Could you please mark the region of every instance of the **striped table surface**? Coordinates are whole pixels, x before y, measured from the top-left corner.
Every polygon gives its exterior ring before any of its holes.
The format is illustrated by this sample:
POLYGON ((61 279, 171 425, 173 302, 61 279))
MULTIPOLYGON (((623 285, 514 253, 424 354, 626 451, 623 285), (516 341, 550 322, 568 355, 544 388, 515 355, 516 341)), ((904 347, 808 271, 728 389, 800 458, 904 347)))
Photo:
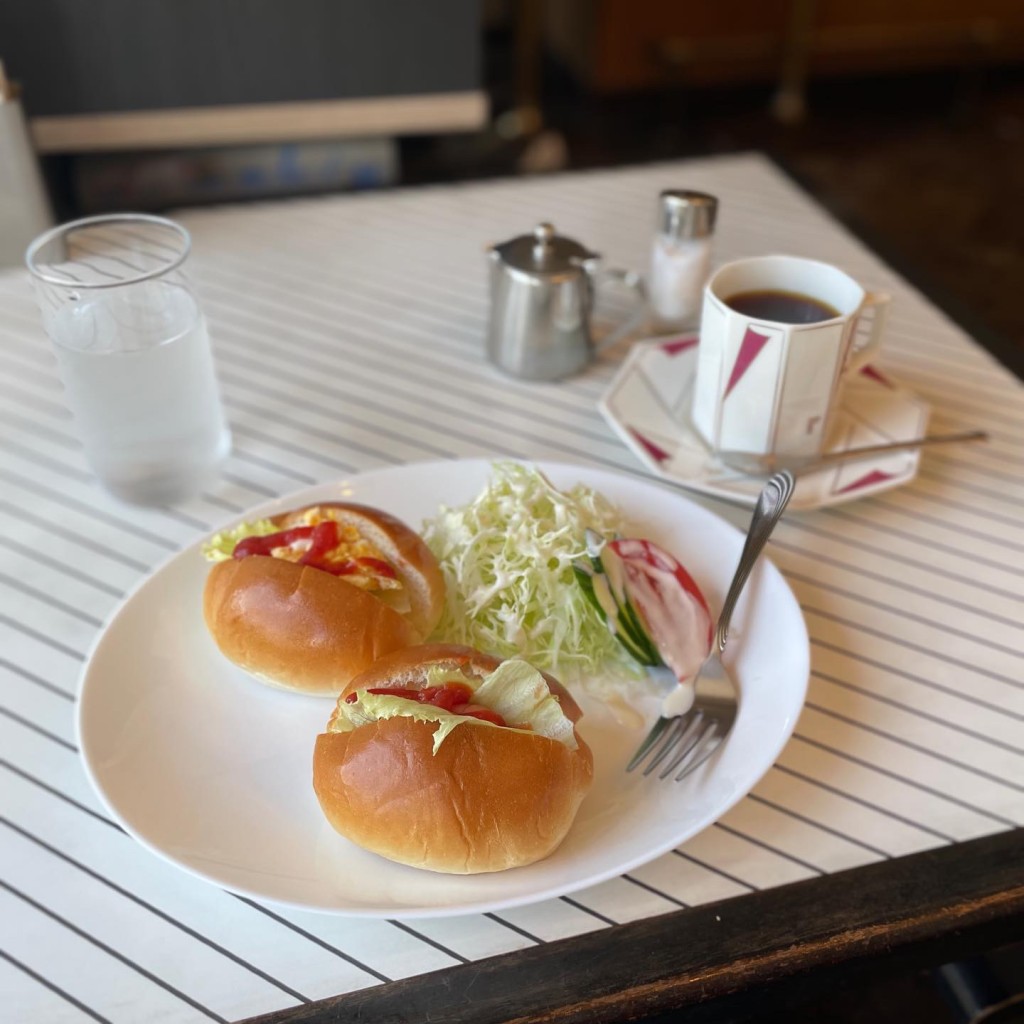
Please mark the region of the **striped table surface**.
MULTIPOLYGON (((207 311, 236 446, 220 481, 204 495, 168 510, 123 507, 100 491, 82 459, 25 273, 0 275, 0 802, 0 1016, 9 1021, 152 1021, 235 1020, 655 915, 998 832, 1024 823, 1024 516, 1022 385, 763 158, 751 155, 626 169, 186 212, 180 217, 194 235, 192 274, 207 311), (657 193, 664 187, 702 188, 722 198, 716 260, 781 250, 834 262, 895 298, 880 366, 932 405, 931 429, 987 428, 988 445, 927 452, 913 482, 874 498, 785 517, 769 548, 801 602, 813 645, 808 702, 789 744, 753 792, 708 830, 642 868, 574 895, 497 913, 411 921, 362 920, 283 909, 223 892, 157 859, 112 822, 87 783, 74 740, 76 686, 90 645, 127 592, 157 564, 221 522, 272 496, 378 467, 430 459, 497 456, 570 462, 645 475, 596 410, 624 352, 614 348, 569 383, 537 386, 504 378, 484 359, 482 341, 488 305, 483 247, 548 220, 623 267, 646 266, 657 193)), ((750 513, 715 498, 697 501, 743 529, 750 513)))

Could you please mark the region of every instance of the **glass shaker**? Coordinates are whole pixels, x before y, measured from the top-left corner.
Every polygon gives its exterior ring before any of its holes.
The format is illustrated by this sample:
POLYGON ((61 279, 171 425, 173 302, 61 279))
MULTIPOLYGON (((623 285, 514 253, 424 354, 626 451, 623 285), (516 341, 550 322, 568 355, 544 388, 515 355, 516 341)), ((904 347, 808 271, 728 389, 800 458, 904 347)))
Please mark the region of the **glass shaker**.
POLYGON ((718 203, 716 197, 706 193, 687 190, 665 190, 659 194, 658 229, 653 242, 648 288, 654 330, 667 331, 696 327, 702 303, 702 292, 710 272, 712 241, 718 203))

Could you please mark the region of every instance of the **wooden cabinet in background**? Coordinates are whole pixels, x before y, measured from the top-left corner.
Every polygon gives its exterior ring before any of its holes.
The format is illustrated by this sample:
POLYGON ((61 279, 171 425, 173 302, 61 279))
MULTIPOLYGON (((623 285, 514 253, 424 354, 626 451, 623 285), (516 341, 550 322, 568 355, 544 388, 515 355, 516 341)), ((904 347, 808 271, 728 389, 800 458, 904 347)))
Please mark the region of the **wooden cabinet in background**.
POLYGON ((544 39, 550 51, 565 64, 583 86, 600 93, 625 92, 685 83, 699 85, 779 80, 787 64, 798 61, 808 77, 879 73, 1024 61, 1024 2, 1018 0, 819 0, 557 0, 544 4, 544 39))

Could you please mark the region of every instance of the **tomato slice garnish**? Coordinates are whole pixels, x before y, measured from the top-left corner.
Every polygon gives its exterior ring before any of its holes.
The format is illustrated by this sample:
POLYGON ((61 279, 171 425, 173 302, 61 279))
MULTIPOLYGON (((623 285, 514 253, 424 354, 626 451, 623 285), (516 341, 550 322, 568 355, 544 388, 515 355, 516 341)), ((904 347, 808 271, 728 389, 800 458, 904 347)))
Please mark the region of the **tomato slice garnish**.
MULTIPOLYGON (((669 615, 680 614, 685 610, 678 600, 680 592, 686 595, 691 605, 692 619, 701 629, 700 642, 703 646, 692 669, 697 668, 710 649, 714 631, 714 624, 706 601, 699 587, 683 566, 670 554, 650 541, 642 539, 617 539, 609 542, 608 546, 620 559, 624 570, 628 593, 651 631, 653 612, 669 615), (678 590, 673 594, 673 583, 678 590)), ((681 639, 673 629, 666 629, 652 638, 666 664, 676 670, 676 662, 688 662, 693 659, 678 656, 679 652, 670 653, 662 646, 670 643, 674 645, 681 639)))
POLYGON ((609 541, 609 546, 625 563, 640 562, 654 569, 662 570, 672 575, 682 588, 693 597, 704 610, 708 611, 707 603, 699 587, 687 571, 675 558, 649 540, 624 539, 609 541))

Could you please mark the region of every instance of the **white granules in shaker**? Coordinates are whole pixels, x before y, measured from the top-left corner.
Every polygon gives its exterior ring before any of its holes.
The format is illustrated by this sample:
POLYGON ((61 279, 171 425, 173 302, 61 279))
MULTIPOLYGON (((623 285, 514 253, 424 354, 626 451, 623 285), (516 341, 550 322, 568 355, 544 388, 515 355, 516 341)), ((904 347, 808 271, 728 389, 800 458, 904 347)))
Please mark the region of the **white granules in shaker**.
POLYGON ((712 239, 717 209, 717 198, 705 193, 686 190, 666 190, 659 195, 658 228, 653 241, 648 287, 651 310, 657 328, 666 330, 681 329, 695 326, 699 318, 703 289, 710 272, 712 239))

